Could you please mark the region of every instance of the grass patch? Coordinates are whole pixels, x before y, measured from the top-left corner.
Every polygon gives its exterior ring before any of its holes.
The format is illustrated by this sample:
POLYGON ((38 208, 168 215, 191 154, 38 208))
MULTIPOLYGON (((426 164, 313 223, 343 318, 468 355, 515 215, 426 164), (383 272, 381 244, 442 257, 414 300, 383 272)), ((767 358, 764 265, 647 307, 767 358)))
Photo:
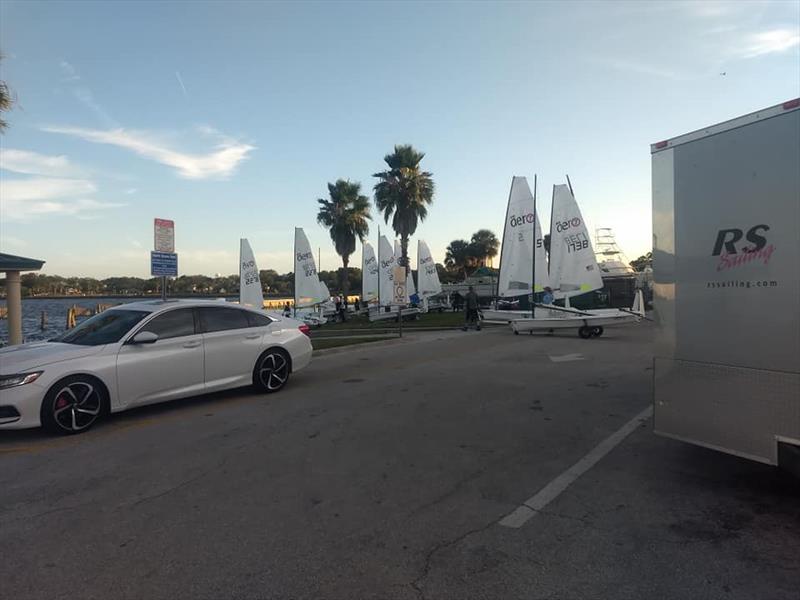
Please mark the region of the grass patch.
POLYGON ((319 350, 367 343, 394 339, 398 339, 397 336, 376 336, 374 337, 359 337, 337 338, 324 338, 312 339, 313 350, 319 350))

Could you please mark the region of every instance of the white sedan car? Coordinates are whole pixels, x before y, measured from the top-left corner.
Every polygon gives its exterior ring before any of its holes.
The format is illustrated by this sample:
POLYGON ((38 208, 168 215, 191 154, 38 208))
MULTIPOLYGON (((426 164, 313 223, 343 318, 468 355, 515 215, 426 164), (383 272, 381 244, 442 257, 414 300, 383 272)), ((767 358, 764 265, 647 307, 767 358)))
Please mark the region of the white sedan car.
POLYGON ((175 300, 131 303, 115 307, 93 317, 52 340, 0 349, 0 429, 18 429, 42 426, 55 433, 72 434, 88 430, 102 414, 122 411, 134 407, 249 385, 266 392, 276 392, 285 385, 291 373, 303 368, 310 362, 312 351, 307 325, 297 321, 223 302, 175 300))

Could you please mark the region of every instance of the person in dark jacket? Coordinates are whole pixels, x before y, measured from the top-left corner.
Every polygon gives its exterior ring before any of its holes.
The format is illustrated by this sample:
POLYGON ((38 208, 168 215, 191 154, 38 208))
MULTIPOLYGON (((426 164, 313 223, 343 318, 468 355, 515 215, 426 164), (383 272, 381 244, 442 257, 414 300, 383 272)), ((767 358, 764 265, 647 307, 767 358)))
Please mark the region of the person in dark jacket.
POLYGON ((473 286, 469 286, 468 292, 465 297, 465 324, 462 330, 467 331, 470 326, 474 323, 478 331, 480 331, 481 327, 478 314, 478 309, 479 303, 477 294, 474 290, 473 286))
POLYGON ((458 312, 461 310, 462 298, 461 294, 456 291, 453 295, 452 300, 452 304, 453 312, 458 312))

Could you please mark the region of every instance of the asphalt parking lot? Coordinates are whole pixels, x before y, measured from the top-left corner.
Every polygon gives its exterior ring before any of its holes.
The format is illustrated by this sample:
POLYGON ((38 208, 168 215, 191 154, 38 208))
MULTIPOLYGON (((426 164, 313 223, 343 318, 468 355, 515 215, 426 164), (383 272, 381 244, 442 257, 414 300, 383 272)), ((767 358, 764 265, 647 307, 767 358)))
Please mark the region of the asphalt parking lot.
POLYGON ((612 329, 599 339, 581 340, 573 333, 548 336, 512 336, 505 328, 463 333, 416 334, 399 343, 351 349, 318 357, 279 394, 264 397, 246 390, 174 402, 117 415, 85 435, 54 439, 38 431, 0 432, 0 597, 17 600, 43 598, 482 599, 800 599, 800 483, 777 469, 654 436, 645 412, 651 403, 650 326, 612 329), (513 527, 505 520, 527 501, 545 494, 547 503, 513 527), (584 467, 577 479, 562 476, 578 463, 584 467), (627 426, 615 445, 596 448, 627 426))

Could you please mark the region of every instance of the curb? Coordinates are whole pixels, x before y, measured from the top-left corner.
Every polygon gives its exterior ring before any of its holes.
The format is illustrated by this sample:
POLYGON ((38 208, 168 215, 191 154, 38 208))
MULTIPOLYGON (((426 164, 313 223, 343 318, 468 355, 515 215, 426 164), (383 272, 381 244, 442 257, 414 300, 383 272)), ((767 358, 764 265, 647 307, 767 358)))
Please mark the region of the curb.
POLYGON ((322 349, 313 351, 312 357, 317 357, 361 350, 368 348, 375 348, 396 345, 413 341, 416 339, 412 337, 403 337, 394 339, 375 342, 367 342, 360 344, 354 344, 337 348, 322 349))

